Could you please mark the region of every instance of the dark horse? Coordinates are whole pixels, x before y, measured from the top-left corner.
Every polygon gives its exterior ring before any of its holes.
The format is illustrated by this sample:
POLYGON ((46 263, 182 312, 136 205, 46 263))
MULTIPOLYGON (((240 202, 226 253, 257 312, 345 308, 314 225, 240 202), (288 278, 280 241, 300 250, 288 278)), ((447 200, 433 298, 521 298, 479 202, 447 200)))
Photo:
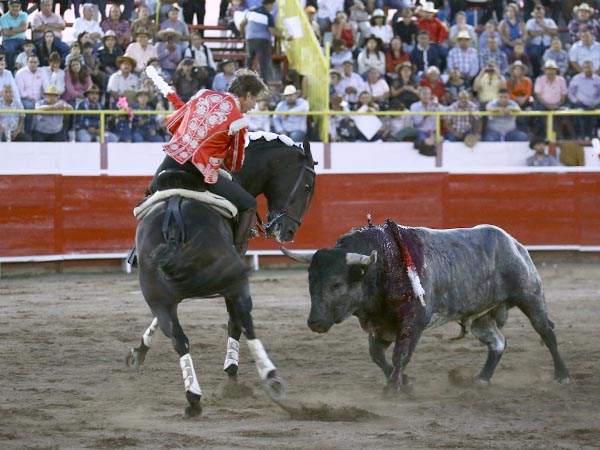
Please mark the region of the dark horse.
MULTIPOLYGON (((172 343, 179 356, 188 403, 187 414, 194 415, 201 412, 201 392, 189 352, 189 345, 178 319, 177 308, 182 299, 223 295, 229 316, 228 329, 229 337, 224 369, 234 381, 237 373, 240 335, 244 333, 261 378, 272 396, 284 395, 285 385, 276 375, 276 369, 255 334, 251 315, 252 303, 246 264, 234 247, 232 228, 228 219, 198 200, 186 198, 176 199, 179 204, 179 211, 170 212, 172 200, 163 201, 152 209, 141 219, 136 232, 140 284, 143 295, 155 318, 144 334, 140 346, 131 350, 126 363, 131 367, 137 367, 143 363, 153 334, 158 326, 172 343)), ((273 235, 280 242, 293 239, 313 196, 315 181, 314 162, 308 141, 304 142, 303 147, 288 145, 278 138, 268 141, 264 136, 251 141, 246 151, 246 159, 242 168, 233 178, 252 195, 265 194, 269 212, 264 227, 267 235, 273 235)))

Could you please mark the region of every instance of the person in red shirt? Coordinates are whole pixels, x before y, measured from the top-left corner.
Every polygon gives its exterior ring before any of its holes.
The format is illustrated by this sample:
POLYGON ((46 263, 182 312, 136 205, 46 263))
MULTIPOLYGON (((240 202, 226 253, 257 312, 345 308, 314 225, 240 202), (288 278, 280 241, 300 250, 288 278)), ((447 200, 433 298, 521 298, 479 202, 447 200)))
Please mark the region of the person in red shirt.
POLYGON ((444 83, 440 77, 440 70, 435 66, 430 66, 427 70, 424 77, 420 79, 419 85, 429 87, 432 93, 438 100, 441 105, 446 95, 445 87, 444 83))
POLYGON ((206 89, 199 90, 187 103, 180 106, 167 120, 167 127, 173 135, 171 141, 163 146, 167 155, 157 170, 149 188, 149 194, 161 189, 177 187, 198 190, 207 190, 231 201, 237 208, 239 213, 237 226, 234 235, 234 245, 242 256, 245 252, 250 231, 254 223, 257 204, 256 199, 236 183, 218 174, 222 164, 228 171, 237 172, 243 165, 248 120, 242 115, 256 106, 257 98, 267 91, 267 87, 255 72, 247 69, 239 69, 233 78, 226 94, 206 89))
POLYGON ((434 2, 426 2, 419 12, 419 16, 417 20, 417 26, 419 30, 425 30, 428 32, 431 45, 435 46, 442 60, 442 67, 440 67, 442 73, 445 69, 446 58, 449 50, 446 44, 449 32, 445 24, 436 17, 438 11, 434 6, 434 2))

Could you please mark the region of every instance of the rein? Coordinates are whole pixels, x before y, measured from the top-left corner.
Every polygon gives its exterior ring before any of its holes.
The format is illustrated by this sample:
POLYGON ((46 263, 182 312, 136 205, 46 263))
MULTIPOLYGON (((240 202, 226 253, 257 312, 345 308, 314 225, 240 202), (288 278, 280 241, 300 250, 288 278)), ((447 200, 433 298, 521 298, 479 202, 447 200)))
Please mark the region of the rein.
POLYGON ((268 222, 264 222, 258 212, 256 212, 257 220, 256 227, 258 231, 258 234, 266 239, 270 238, 272 234, 268 231, 272 226, 281 222, 285 216, 300 226, 301 224, 301 220, 288 212, 287 210, 290 204, 295 197, 298 190, 302 182, 304 171, 305 170, 315 175, 315 170, 304 164, 299 174, 294 186, 281 209, 273 212, 268 212, 267 216, 268 222))

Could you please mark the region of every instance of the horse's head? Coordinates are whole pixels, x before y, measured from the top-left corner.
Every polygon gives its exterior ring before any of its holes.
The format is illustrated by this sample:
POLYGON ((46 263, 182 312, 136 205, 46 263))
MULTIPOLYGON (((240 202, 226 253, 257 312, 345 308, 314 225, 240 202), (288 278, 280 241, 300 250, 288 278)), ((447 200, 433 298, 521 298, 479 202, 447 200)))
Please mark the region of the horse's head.
POLYGON ((314 169, 315 163, 313 159, 308 140, 304 140, 303 148, 295 146, 280 148, 278 154, 274 155, 271 164, 273 176, 265 188, 264 193, 267 200, 268 212, 265 228, 266 233, 275 237, 278 242, 292 241, 310 204, 314 192, 316 176, 314 169))

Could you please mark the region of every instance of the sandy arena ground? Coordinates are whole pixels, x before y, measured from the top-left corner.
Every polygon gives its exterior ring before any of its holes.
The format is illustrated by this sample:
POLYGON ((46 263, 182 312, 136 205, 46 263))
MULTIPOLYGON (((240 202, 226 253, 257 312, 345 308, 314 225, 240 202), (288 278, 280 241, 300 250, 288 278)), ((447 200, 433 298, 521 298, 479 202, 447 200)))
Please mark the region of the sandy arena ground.
POLYGON ((509 344, 490 387, 459 386, 450 382, 448 375, 453 368, 460 373, 477 374, 485 360, 486 350, 473 336, 453 341, 460 328, 454 324, 426 331, 406 372, 416 379, 413 394, 390 399, 383 398, 384 377, 368 357, 367 338, 354 317, 324 335, 313 334, 306 326, 309 303, 306 270, 262 270, 252 276, 255 322, 258 336, 289 385, 289 398, 306 406, 303 414, 290 415, 270 400, 262 389, 243 339, 240 382, 245 389, 228 389, 222 366, 226 341, 226 312, 222 299, 196 300, 180 304, 180 318, 191 343, 191 352, 203 390, 204 411, 199 419, 185 419, 183 413, 186 404, 178 358, 168 339, 158 332, 143 369, 133 373, 125 367, 124 360, 152 319, 140 292, 136 275, 74 273, 0 279, 0 450, 85 449, 452 449, 579 450, 600 449, 600 286, 598 264, 549 264, 541 267, 550 315, 555 324, 560 350, 573 375, 570 386, 553 383, 551 357, 523 315, 512 309, 505 331, 509 344))

